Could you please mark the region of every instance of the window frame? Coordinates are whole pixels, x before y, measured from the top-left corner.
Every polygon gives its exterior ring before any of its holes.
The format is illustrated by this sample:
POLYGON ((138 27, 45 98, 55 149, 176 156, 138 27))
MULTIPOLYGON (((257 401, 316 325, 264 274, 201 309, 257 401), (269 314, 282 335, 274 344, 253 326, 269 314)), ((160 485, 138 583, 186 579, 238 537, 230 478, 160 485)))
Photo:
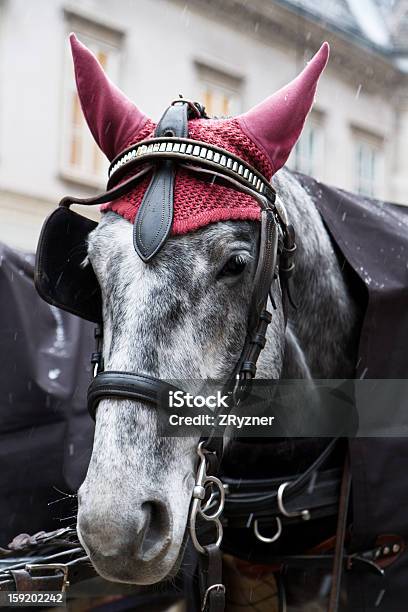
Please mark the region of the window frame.
POLYGON ((326 137, 325 132, 325 113, 317 109, 313 109, 307 119, 300 137, 292 151, 288 160, 287 164, 290 169, 317 178, 323 178, 324 176, 326 137), (308 156, 304 155, 302 149, 306 138, 310 138, 313 133, 315 152, 308 156))
POLYGON ((359 128, 352 126, 353 146, 353 187, 356 193, 364 197, 382 199, 385 185, 385 176, 384 172, 385 166, 385 142, 383 137, 359 128), (369 154, 368 166, 371 166, 370 171, 370 176, 364 176, 361 171, 363 163, 367 169, 367 163, 361 158, 364 152, 369 154))
POLYGON ((197 101, 202 103, 206 108, 209 115, 218 118, 222 118, 239 115, 242 111, 243 103, 243 87, 244 79, 240 76, 211 65, 209 63, 196 60, 194 63, 195 67, 196 79, 197 101), (208 95, 204 92, 212 89, 218 95, 228 96, 232 102, 229 108, 220 109, 228 111, 218 113, 213 111, 208 103, 208 95))
POLYGON ((97 48, 99 53, 104 52, 108 58, 106 72, 114 82, 118 82, 120 74, 120 68, 123 44, 123 31, 111 28, 106 25, 70 11, 65 11, 66 17, 65 21, 66 33, 63 58, 62 82, 61 121, 62 129, 59 150, 59 177, 64 180, 87 187, 98 189, 105 188, 109 163, 95 141, 83 115, 76 89, 71 52, 67 42, 69 33, 74 31, 80 40, 94 52, 97 48), (77 169, 70 161, 75 130, 79 135, 81 154, 86 156, 86 164, 80 163, 77 169), (98 173, 90 171, 91 165, 96 158, 101 167, 98 173), (72 101, 76 93, 76 100, 75 107, 72 101), (77 126, 74 121, 78 120, 77 126))

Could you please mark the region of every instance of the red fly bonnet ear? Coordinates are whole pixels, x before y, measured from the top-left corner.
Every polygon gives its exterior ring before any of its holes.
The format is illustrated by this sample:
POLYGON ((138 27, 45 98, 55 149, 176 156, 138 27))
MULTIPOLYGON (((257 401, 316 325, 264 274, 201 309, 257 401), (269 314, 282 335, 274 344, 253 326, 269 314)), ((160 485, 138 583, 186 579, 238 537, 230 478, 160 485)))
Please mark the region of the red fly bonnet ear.
POLYGON ((74 61, 76 83, 82 110, 88 125, 96 142, 110 161, 134 139, 136 140, 139 132, 146 123, 147 117, 109 80, 95 56, 77 39, 75 35, 71 33, 70 38, 72 53, 74 61))
MULTIPOLYGON (((175 136, 192 139, 215 148, 220 147, 233 155, 226 161, 234 167, 241 159, 268 180, 283 166, 300 135, 306 118, 313 104, 318 80, 328 61, 329 47, 326 42, 296 79, 246 113, 231 119, 192 118, 187 113, 183 121, 173 110, 181 105, 170 106, 157 126, 145 116, 107 77, 94 55, 78 41, 74 34, 70 36, 78 93, 85 118, 96 141, 109 160, 114 160, 110 169, 115 171, 121 162, 113 159, 125 150, 143 140, 166 135, 166 126, 177 123, 175 136)), ((165 227, 161 228, 160 245, 153 235, 158 219, 144 214, 153 186, 152 173, 142 178, 132 191, 102 207, 113 211, 139 226, 139 235, 135 228, 135 247, 142 259, 147 260, 160 248, 169 233, 180 234, 195 230, 212 222, 232 219, 260 219, 260 206, 249 193, 232 189, 222 181, 201 179, 183 165, 165 167, 168 162, 161 162, 157 164, 155 190, 159 185, 169 199, 173 195, 172 210, 166 210, 165 227), (144 252, 143 241, 144 231, 153 238, 149 253, 144 252)), ((127 162, 136 151, 129 151, 125 156, 127 162)), ((200 153, 202 157, 210 154, 204 147, 200 153)))

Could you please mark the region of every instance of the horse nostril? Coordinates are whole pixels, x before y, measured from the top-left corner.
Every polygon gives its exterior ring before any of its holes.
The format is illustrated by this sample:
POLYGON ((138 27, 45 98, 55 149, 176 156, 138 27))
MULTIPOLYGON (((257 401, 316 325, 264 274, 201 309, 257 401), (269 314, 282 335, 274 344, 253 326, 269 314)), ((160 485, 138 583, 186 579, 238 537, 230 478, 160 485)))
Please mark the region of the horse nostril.
POLYGON ((167 507, 161 500, 153 500, 141 503, 141 508, 145 516, 145 523, 143 539, 141 546, 141 557, 149 556, 157 547, 158 543, 162 549, 166 549, 170 540, 170 519, 167 507))

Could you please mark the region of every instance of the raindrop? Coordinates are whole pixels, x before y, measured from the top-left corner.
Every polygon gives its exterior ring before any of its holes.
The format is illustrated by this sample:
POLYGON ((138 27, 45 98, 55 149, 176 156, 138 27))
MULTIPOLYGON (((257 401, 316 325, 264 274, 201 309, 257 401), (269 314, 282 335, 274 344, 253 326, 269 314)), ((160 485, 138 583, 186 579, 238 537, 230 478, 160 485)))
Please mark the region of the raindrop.
POLYGON ((48 372, 48 376, 50 380, 56 380, 59 376, 61 372, 58 368, 54 368, 56 369, 53 369, 48 372))
POLYGON ((355 99, 358 99, 360 95, 362 89, 362 85, 360 83, 359 85, 356 92, 355 99))

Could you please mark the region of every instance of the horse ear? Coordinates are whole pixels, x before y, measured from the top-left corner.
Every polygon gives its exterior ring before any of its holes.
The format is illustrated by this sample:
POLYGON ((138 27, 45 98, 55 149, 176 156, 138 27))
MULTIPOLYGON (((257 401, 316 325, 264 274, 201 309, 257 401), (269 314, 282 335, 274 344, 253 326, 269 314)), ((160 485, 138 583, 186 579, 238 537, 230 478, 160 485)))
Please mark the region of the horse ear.
POLYGON ((78 94, 84 116, 96 142, 107 157, 111 160, 126 147, 131 139, 136 137, 138 132, 147 121, 147 117, 110 81, 93 53, 78 40, 72 32, 70 39, 78 94))
POLYGON ((237 117, 242 130, 265 152, 272 165, 274 173, 283 166, 300 135, 307 116, 312 106, 319 78, 327 63, 329 55, 329 46, 326 41, 320 49, 296 79, 280 90, 244 114, 237 117))

